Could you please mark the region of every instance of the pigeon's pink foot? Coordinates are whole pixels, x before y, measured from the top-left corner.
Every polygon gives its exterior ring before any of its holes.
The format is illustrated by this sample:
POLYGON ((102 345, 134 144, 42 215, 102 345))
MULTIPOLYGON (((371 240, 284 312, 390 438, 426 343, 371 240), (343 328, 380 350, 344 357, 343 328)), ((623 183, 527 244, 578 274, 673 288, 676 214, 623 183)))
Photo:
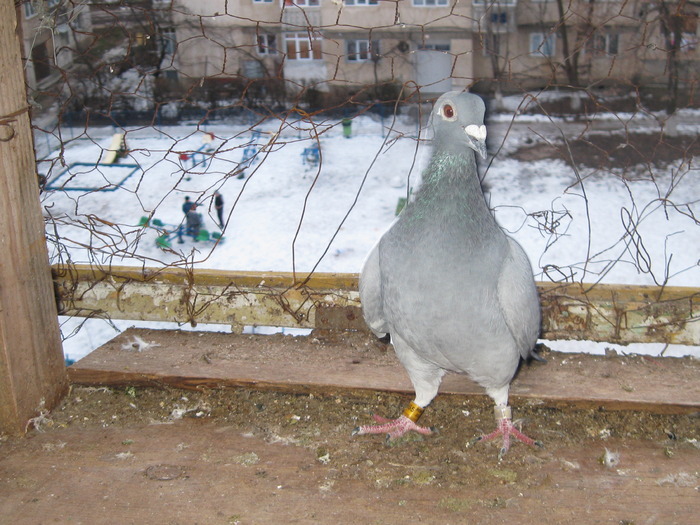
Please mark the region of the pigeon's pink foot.
POLYGON ((389 439, 395 439, 400 437, 410 431, 414 431, 424 435, 428 435, 433 433, 432 429, 428 427, 423 427, 418 425, 413 421, 404 415, 394 420, 383 418, 374 414, 374 418, 380 425, 369 425, 357 427, 353 430, 352 435, 375 434, 388 434, 389 439))
POLYGON ((517 429, 512 423, 510 407, 496 406, 495 411, 497 422, 497 427, 495 431, 491 433, 474 439, 472 443, 483 441, 490 441, 502 435, 503 441, 503 445, 499 452, 499 460, 509 449, 511 436, 520 441, 528 445, 533 446, 543 447, 542 442, 533 439, 527 436, 517 429))

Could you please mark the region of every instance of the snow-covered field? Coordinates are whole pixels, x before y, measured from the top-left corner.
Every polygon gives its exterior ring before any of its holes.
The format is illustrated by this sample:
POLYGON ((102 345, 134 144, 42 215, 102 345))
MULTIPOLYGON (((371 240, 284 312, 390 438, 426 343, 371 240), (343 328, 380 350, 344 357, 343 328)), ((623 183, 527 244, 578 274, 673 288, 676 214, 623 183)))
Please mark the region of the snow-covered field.
MULTIPOLYGON (((430 154, 425 132, 407 118, 383 120, 366 116, 353 119, 353 137, 345 139, 339 121, 320 122, 267 120, 254 128, 261 132, 252 145, 258 151, 255 163, 238 179, 244 153, 254 139, 248 122, 127 129, 126 139, 130 153, 113 166, 93 165, 105 154, 115 132, 114 128, 61 129, 62 151, 51 137, 37 136, 40 174, 46 175, 51 189, 42 194, 49 238, 58 230, 62 244, 50 246, 52 260, 109 265, 182 265, 225 270, 358 272, 366 253, 395 217, 397 202, 420 184, 420 173, 430 154), (222 245, 185 240, 181 245, 173 238, 171 253, 156 247, 156 230, 137 227, 142 216, 151 216, 173 226, 183 221, 182 205, 185 195, 199 203, 208 231, 218 231, 212 196, 217 189, 224 197, 227 222, 222 245), (314 144, 318 135, 322 162, 317 166, 305 164, 302 152, 314 144), (193 165, 192 152, 205 151, 193 165)), ((484 166, 490 202, 501 225, 522 244, 531 259, 538 280, 570 280, 590 282, 700 286, 700 228, 691 217, 700 200, 700 177, 690 158, 665 166, 639 166, 638 170, 600 172, 579 165, 576 170, 560 161, 519 162, 504 155, 529 141, 557 140, 575 125, 534 116, 520 116, 512 126, 512 115, 496 115, 489 124, 493 152, 504 142, 500 155, 484 166)), ((64 341, 65 354, 73 360, 82 356, 134 322, 88 321, 76 335, 64 341)), ((600 130, 610 130, 611 124, 640 131, 659 129, 656 120, 644 116, 600 118, 600 130)), ((683 110, 674 131, 697 134, 698 112, 683 110)), ((558 350, 601 352, 604 346, 587 343, 548 343, 558 350)), ((657 353, 664 347, 657 345, 636 345, 621 351, 657 353)), ((679 347, 667 350, 664 355, 700 354, 699 348, 679 347)), ((62 319, 65 336, 84 320, 62 319)))

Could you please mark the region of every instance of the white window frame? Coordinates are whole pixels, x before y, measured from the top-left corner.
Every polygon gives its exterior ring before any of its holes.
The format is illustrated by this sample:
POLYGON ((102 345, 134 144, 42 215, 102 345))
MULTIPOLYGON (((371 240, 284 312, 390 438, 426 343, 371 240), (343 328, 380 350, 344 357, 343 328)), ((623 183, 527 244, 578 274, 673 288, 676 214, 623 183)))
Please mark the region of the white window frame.
POLYGON ((609 56, 615 56, 619 54, 620 40, 620 33, 605 33, 605 54, 609 56), (613 43, 615 48, 612 52, 613 43))
POLYGON ((614 56, 619 53, 619 33, 594 33, 589 40, 584 48, 585 51, 593 57, 601 57, 614 56), (616 50, 613 54, 610 50, 613 39, 616 39, 615 46, 616 50))
POLYGON ((163 47, 164 55, 170 57, 174 56, 177 48, 177 44, 176 31, 174 27, 168 27, 163 29, 161 34, 160 43, 163 47))
POLYGON ((295 5, 299 7, 320 7, 320 0, 281 0, 284 6, 292 7, 295 5))
POLYGON ((414 7, 446 7, 450 5, 450 0, 413 0, 412 3, 414 7))
MULTIPOLYGON (((681 40, 680 51, 687 53, 694 51, 698 46, 698 38, 696 33, 688 32, 681 32, 681 40)), ((619 37, 618 39, 618 47, 619 45, 619 37)))
POLYGON ((367 39, 349 39, 345 41, 346 53, 346 62, 358 63, 371 61, 373 56, 378 52, 378 41, 371 41, 367 39), (355 49, 350 50, 351 45, 355 49))
POLYGON ((347 6, 377 6, 379 0, 344 0, 344 4, 347 6))
POLYGON ((426 42, 418 44, 417 47, 418 50, 424 50, 444 52, 451 52, 451 46, 449 42, 436 42, 426 42))
POLYGON ((314 50, 313 43, 322 41, 319 39, 313 39, 309 37, 308 33, 297 32, 283 34, 284 44, 284 49, 287 54, 287 60, 292 60, 309 61, 322 59, 322 57, 314 58, 314 50), (305 57, 301 56, 302 47, 300 44, 305 41, 308 45, 309 56, 305 57), (289 42, 294 42, 295 52, 295 56, 291 57, 288 52, 289 46, 289 42))
POLYGON ((531 54, 549 58, 555 56, 556 52, 556 33, 532 32, 529 35, 529 50, 531 54))
POLYGON ((278 53, 277 45, 278 35, 273 33, 257 33, 255 39, 256 43, 256 47, 258 55, 263 56, 270 56, 277 55, 278 53))
MULTIPOLYGON (((481 6, 498 7, 509 6, 516 5, 517 0, 473 0, 473 5, 481 6)), ((555 0, 531 0, 534 2, 546 2, 553 1, 555 0)))
POLYGON ((24 5, 24 9, 25 19, 29 19, 33 18, 37 14, 33 4, 32 2, 25 2, 24 5))
POLYGON ((253 3, 271 3, 274 1, 272 0, 253 0, 253 3))

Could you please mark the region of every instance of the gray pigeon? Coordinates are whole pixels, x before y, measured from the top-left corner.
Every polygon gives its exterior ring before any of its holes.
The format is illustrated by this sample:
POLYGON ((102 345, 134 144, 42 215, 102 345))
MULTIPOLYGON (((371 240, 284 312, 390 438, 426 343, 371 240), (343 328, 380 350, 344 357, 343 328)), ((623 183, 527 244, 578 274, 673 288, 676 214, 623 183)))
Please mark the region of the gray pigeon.
POLYGON ((353 434, 388 433, 391 439, 412 430, 428 435, 432 429, 416 425, 417 420, 436 395, 443 376, 449 371, 466 374, 483 387, 496 404, 497 430, 474 441, 503 437, 501 455, 508 450, 511 436, 530 445, 541 445, 514 428, 508 403, 509 385, 522 359, 530 358, 540 330, 540 308, 531 266, 522 248, 499 227, 485 201, 476 167, 475 152, 486 157, 484 116, 485 108, 482 98, 470 93, 447 92, 438 99, 431 114, 434 129, 433 154, 423 176, 423 182, 413 199, 368 255, 360 276, 360 294, 364 317, 371 330, 378 336, 389 334, 398 357, 410 376, 416 394, 415 399, 397 420, 375 417, 381 424, 356 428, 353 434))

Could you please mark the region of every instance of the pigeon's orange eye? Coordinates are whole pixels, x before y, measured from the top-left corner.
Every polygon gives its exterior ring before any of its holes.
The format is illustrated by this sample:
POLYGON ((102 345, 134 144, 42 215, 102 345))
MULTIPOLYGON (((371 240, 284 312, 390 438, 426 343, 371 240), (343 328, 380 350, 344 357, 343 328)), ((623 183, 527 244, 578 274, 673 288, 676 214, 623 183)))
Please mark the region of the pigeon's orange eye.
POLYGON ((446 104, 443 108, 443 114, 446 118, 450 119, 454 117, 454 110, 452 106, 448 104, 446 104))

